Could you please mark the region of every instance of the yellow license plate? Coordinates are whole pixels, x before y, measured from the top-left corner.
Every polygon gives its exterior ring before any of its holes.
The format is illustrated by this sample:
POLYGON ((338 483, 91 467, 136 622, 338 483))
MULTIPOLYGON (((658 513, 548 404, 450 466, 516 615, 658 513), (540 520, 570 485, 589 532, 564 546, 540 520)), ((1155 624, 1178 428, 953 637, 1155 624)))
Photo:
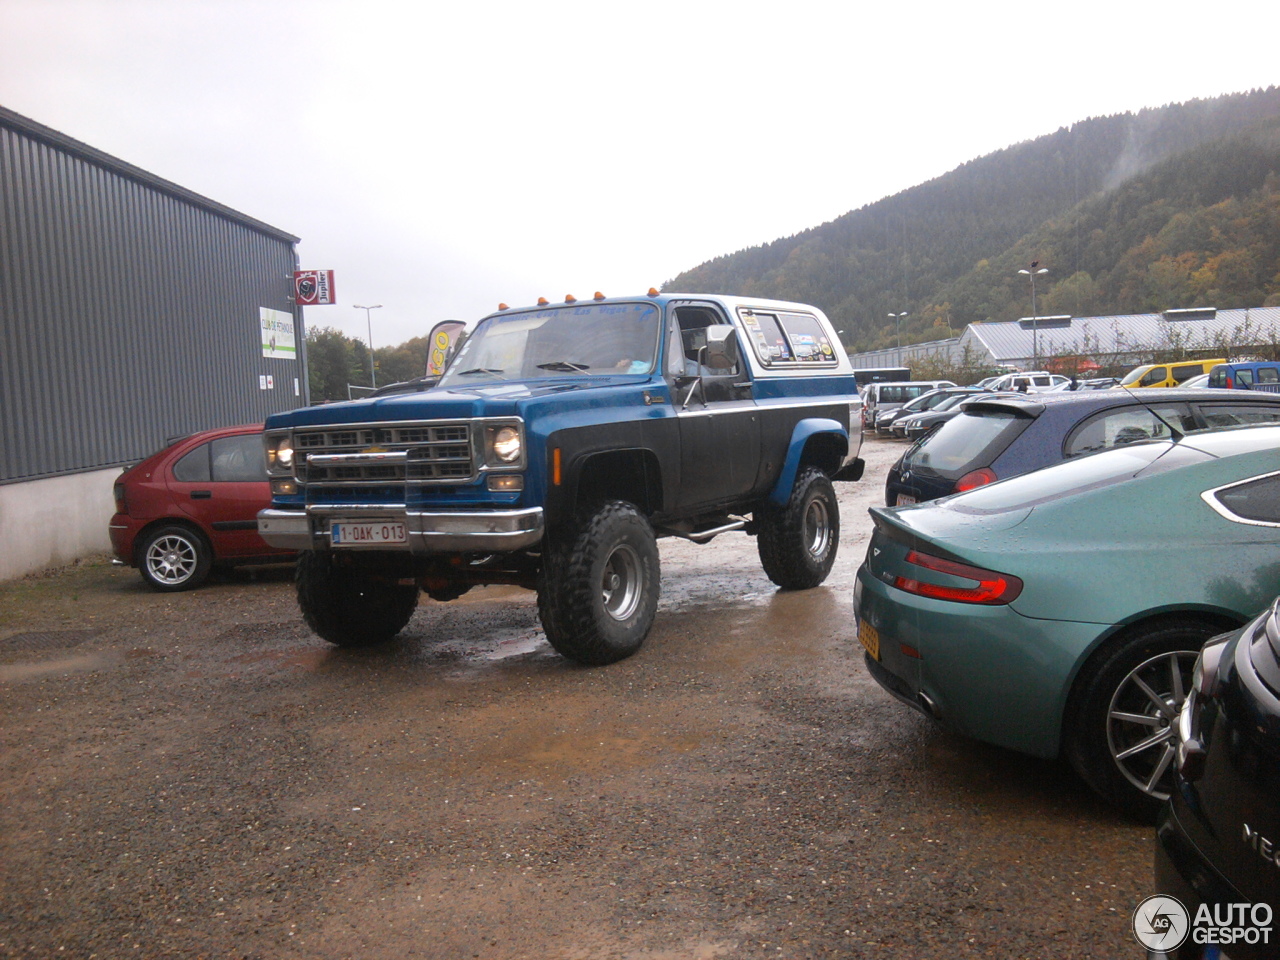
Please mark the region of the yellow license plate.
POLYGON ((864 619, 860 619, 858 627, 858 639, 871 656, 878 661, 880 657, 880 640, 878 632, 871 624, 864 619))

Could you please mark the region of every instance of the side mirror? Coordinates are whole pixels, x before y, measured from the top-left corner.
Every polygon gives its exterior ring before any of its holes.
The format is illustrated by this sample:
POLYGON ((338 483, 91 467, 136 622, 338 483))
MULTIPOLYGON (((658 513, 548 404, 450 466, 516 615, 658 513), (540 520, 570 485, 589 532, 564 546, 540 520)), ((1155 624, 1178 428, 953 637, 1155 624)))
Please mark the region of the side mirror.
POLYGON ((735 370, 739 363, 739 353, 736 330, 728 325, 716 325, 706 328, 706 344, 701 351, 700 362, 709 369, 726 372, 735 370))

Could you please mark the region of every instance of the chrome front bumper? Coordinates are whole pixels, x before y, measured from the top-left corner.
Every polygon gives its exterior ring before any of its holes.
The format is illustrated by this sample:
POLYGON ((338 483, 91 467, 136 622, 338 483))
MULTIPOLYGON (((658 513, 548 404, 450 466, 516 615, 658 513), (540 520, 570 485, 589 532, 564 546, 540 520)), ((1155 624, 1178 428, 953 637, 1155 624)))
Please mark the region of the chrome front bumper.
POLYGON ((295 550, 331 550, 331 526, 332 522, 386 519, 405 523, 408 540, 407 544, 378 544, 367 547, 340 547, 336 549, 371 549, 401 551, 419 555, 459 552, 500 553, 524 548, 540 542, 544 531, 543 509, 539 507, 516 510, 460 510, 431 512, 411 510, 402 504, 380 505, 361 504, 357 505, 309 505, 305 512, 267 509, 258 513, 258 533, 271 546, 295 550))

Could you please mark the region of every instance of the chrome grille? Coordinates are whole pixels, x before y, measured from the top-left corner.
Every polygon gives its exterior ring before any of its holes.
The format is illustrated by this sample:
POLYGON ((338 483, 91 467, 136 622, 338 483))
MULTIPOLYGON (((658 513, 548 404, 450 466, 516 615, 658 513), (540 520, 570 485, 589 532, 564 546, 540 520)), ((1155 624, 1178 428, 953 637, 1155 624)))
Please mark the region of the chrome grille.
POLYGON ((308 484, 344 486, 375 483, 384 484, 465 482, 475 476, 470 423, 443 422, 376 425, 357 427, 304 428, 295 431, 293 441, 298 460, 296 470, 299 481, 308 484), (320 463, 312 462, 312 458, 324 459, 320 463))

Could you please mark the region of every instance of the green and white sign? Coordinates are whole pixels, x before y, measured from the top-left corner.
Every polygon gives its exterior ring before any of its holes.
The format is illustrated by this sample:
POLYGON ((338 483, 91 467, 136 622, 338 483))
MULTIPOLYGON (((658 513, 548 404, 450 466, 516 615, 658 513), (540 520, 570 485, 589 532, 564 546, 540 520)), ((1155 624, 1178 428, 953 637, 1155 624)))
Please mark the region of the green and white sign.
POLYGON ((296 359, 297 352, 294 328, 294 316, 290 313, 262 307, 260 313, 263 357, 268 358, 296 359))

